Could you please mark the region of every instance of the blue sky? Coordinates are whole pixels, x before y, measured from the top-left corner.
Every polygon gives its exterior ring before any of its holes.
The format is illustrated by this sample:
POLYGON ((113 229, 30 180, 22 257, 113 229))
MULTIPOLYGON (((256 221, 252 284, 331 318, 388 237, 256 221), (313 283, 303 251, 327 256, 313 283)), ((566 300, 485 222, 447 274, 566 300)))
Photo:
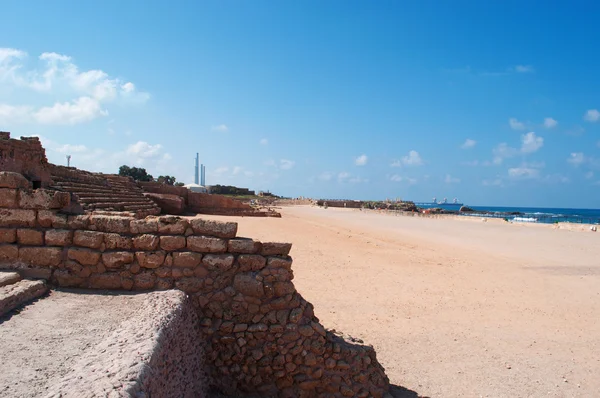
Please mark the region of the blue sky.
POLYGON ((207 168, 207 184, 231 184, 293 196, 369 199, 400 198, 419 201, 440 197, 457 198, 471 205, 597 207, 600 188, 600 58, 596 55, 600 34, 597 23, 600 7, 591 2, 443 1, 311 1, 101 2, 38 2, 35 7, 22 1, 3 1, 0 29, 0 129, 17 135, 41 135, 50 161, 64 165, 66 153, 72 155, 72 165, 94 171, 115 172, 121 164, 143 166, 153 175, 170 174, 185 182, 193 182, 195 151, 207 168))

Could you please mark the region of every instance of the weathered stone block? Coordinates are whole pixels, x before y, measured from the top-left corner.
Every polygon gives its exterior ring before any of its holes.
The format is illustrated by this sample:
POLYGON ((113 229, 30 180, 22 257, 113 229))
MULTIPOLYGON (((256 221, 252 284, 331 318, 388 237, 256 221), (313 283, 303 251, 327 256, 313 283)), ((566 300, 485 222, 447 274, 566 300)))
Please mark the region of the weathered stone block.
POLYGON ((17 206, 17 190, 15 189, 0 188, 0 208, 12 208, 17 206))
POLYGON ((173 216, 162 216, 158 218, 158 232, 162 234, 179 235, 183 235, 188 227, 189 225, 188 221, 179 217, 173 216))
POLYGON ((16 229, 12 228, 0 228, 0 243, 14 243, 16 240, 16 229))
POLYGON ((105 215, 91 215, 90 220, 91 225, 95 226, 97 231, 100 231, 114 233, 128 233, 130 230, 130 223, 133 219, 130 217, 121 216, 105 215))
POLYGON ((274 287, 275 295, 279 297, 282 296, 295 292, 295 288, 292 282, 275 282, 274 287))
POLYGON ((259 270, 265 267, 267 261, 265 257, 258 255, 243 254, 238 256, 237 260, 241 271, 259 270))
POLYGON ((44 236, 43 232, 33 229, 17 229, 17 240, 19 244, 24 245, 36 246, 40 246, 44 245, 44 236))
POLYGON ((172 253, 173 261, 173 266, 178 267, 187 267, 191 268, 195 267, 199 265, 202 259, 202 254, 193 252, 176 252, 172 253))
POLYGON ((132 240, 130 237, 121 235, 114 233, 105 233, 104 238, 105 245, 107 250, 115 250, 122 249, 127 250, 132 249, 133 245, 132 244, 132 240))
POLYGON ((75 245, 85 247, 97 249, 102 245, 104 237, 104 233, 100 232, 92 231, 78 230, 74 232, 73 238, 73 242, 75 245))
POLYGON ((131 252, 120 251, 118 252, 106 252, 102 254, 102 261, 107 268, 120 268, 127 264, 131 264, 134 260, 134 254, 131 252))
POLYGON ((77 275, 73 274, 67 270, 63 269, 57 269, 53 275, 53 279, 55 283, 62 287, 77 287, 82 286, 85 282, 85 278, 81 277, 77 275))
POLYGON ((144 234, 133 238, 133 247, 138 250, 146 250, 150 251, 154 250, 158 247, 159 241, 159 237, 155 235, 148 234, 144 234))
POLYGON ((200 278, 191 277, 179 279, 175 281, 175 286, 186 293, 190 294, 191 293, 195 293, 201 290, 203 286, 204 280, 200 278))
POLYGON ((188 236, 187 239, 187 248, 192 251, 210 253, 223 253, 227 251, 227 242, 223 239, 213 237, 203 236, 188 236))
POLYGON ((25 209, 60 209, 69 205, 70 203, 70 194, 66 192, 55 191, 43 189, 38 189, 34 190, 19 190, 19 207, 25 209))
POLYGON ((66 246, 71 245, 72 239, 73 231, 70 230, 52 229, 45 232, 45 239, 46 245, 53 246, 66 246))
POLYGON ((136 234, 154 233, 158 232, 158 222, 156 218, 152 218, 148 217, 148 218, 137 220, 133 220, 130 225, 131 233, 136 234))
POLYGON ((0 208, 0 225, 4 226, 27 227, 34 227, 36 223, 36 214, 35 210, 13 209, 4 209, 0 208))
POLYGON ((134 289, 139 290, 149 290, 153 288, 155 284, 156 280, 156 276, 151 272, 142 272, 134 276, 134 289))
POLYGON ((158 251, 154 252, 136 252, 136 258, 141 267, 148 268, 157 268, 163 264, 165 257, 166 253, 163 251, 158 251))
POLYGON ((160 236, 160 245, 161 249, 169 251, 173 251, 181 249, 186 247, 186 240, 185 236, 160 236))
POLYGON ((250 239, 237 238, 235 239, 230 239, 228 243, 228 251, 232 253, 242 253, 251 254, 256 253, 260 250, 261 246, 260 242, 255 241, 250 239))
POLYGON ((217 255, 213 254, 208 254, 203 256, 202 263, 210 270, 226 270, 231 268, 233 264, 234 260, 234 256, 230 254, 217 255))
POLYGON ((267 263, 269 267, 284 268, 290 270, 292 265, 292 260, 288 258, 284 259, 285 258, 273 257, 269 257, 267 263))
POLYGON ((11 262, 16 261, 19 257, 19 249, 17 245, 7 244, 4 244, 0 245, 0 262, 6 261, 11 262))
POLYGON ((291 249, 292 243, 266 242, 262 242, 262 248, 260 254, 267 256, 271 256, 275 255, 286 256, 288 255, 291 249))
POLYGON ((31 188, 32 184, 22 175, 18 173, 12 172, 2 171, 0 174, 0 188, 25 189, 31 188))
POLYGON ((117 273, 103 273, 101 274, 92 274, 88 280, 88 284, 90 288, 101 289, 121 289, 121 276, 117 273))
POLYGON ((53 227, 54 228, 66 228, 68 224, 68 220, 67 215, 62 214, 58 214, 54 211, 50 210, 39 210, 37 216, 37 220, 40 226, 47 228, 53 227))
POLYGON ((88 228, 90 224, 89 215, 86 214, 84 215, 68 216, 67 224, 70 229, 86 229, 88 228))
POLYGON ((84 265, 96 265, 100 259, 101 253, 99 252, 87 249, 71 248, 68 251, 68 259, 74 260, 78 262, 79 264, 84 265))
POLYGON ((19 250, 19 260, 27 264, 38 266, 58 266, 62 261, 62 249, 53 247, 21 247, 19 250))
POLYGON ((238 226, 237 223, 231 222, 222 222, 213 220, 209 220, 200 218, 195 218, 190 221, 191 226, 196 234, 215 236, 223 238, 234 238, 236 235, 238 226))
POLYGON ((242 294, 253 297, 264 297, 264 287, 262 282, 256 279, 255 275, 248 273, 244 273, 242 274, 237 274, 234 278, 233 286, 235 290, 242 294))
POLYGON ((156 281, 155 285, 155 289, 160 290, 167 290, 172 288, 173 286, 173 281, 172 279, 164 278, 158 278, 156 281))

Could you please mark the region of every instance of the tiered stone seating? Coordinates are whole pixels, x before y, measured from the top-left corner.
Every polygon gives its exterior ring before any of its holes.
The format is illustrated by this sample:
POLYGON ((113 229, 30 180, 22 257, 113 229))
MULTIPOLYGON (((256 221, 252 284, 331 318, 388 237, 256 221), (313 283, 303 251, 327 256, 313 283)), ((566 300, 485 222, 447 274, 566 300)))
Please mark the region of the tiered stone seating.
POLYGON ((85 210, 92 211, 126 211, 135 213, 141 216, 160 214, 160 208, 151 200, 143 195, 142 191, 131 178, 121 176, 87 172, 73 168, 51 165, 51 173, 54 184, 51 188, 69 192, 77 196, 78 200, 85 210))

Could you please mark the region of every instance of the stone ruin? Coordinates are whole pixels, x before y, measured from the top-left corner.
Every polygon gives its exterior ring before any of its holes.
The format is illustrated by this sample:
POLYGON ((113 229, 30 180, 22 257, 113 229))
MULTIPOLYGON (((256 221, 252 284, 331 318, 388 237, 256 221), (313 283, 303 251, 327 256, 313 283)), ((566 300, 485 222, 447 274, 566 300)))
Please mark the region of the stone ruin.
MULTIPOLYGON (((189 310, 176 322, 165 323, 177 328, 165 330, 163 334, 170 341, 188 338, 183 356, 195 358, 194 366, 174 355, 168 349, 144 363, 153 376, 123 396, 208 396, 208 390, 229 396, 294 397, 389 397, 389 381, 372 347, 355 344, 324 328, 315 315, 311 305, 294 288, 290 243, 262 242, 237 236, 237 223, 215 221, 200 217, 156 216, 156 211, 141 203, 124 201, 125 196, 117 197, 120 206, 141 206, 137 209, 123 207, 124 212, 107 212, 85 207, 85 199, 76 198, 67 190, 50 189, 58 183, 52 180, 41 144, 33 138, 18 142, 23 152, 9 152, 0 138, 0 269, 17 271, 21 277, 46 280, 49 286, 118 291, 154 291, 179 290, 185 294, 189 310), (151 214, 142 218, 136 210, 147 211, 151 214), (186 333, 179 333, 183 323, 187 325, 186 333), (84 206, 74 202, 74 198, 82 201, 84 206), (189 339, 190 330, 197 337, 189 339)), ((74 384, 88 382, 83 376, 72 375, 53 389, 57 396, 74 384)), ((9 310, 18 304, 3 300, 0 282, 0 309, 9 310)), ((106 190, 112 189, 127 182, 115 180, 114 185, 106 185, 106 190)))

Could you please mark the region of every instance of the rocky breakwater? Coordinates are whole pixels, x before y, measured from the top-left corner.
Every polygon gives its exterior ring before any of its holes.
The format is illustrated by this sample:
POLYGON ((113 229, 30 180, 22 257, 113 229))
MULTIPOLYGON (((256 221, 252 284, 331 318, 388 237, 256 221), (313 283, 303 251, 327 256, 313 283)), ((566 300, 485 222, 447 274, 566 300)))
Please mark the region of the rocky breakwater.
POLYGON ((237 237, 237 223, 167 216, 138 219, 130 216, 98 214, 71 215, 61 214, 60 209, 66 196, 59 192, 30 189, 29 183, 21 176, 1 174, 0 183, 0 267, 41 274, 57 286, 120 290, 153 290, 178 289, 189 295, 200 319, 199 338, 206 343, 207 370, 213 390, 234 396, 327 397, 383 397, 388 393, 389 383, 372 347, 355 344, 325 329, 314 314, 313 307, 294 289, 290 243, 263 242, 237 237))

